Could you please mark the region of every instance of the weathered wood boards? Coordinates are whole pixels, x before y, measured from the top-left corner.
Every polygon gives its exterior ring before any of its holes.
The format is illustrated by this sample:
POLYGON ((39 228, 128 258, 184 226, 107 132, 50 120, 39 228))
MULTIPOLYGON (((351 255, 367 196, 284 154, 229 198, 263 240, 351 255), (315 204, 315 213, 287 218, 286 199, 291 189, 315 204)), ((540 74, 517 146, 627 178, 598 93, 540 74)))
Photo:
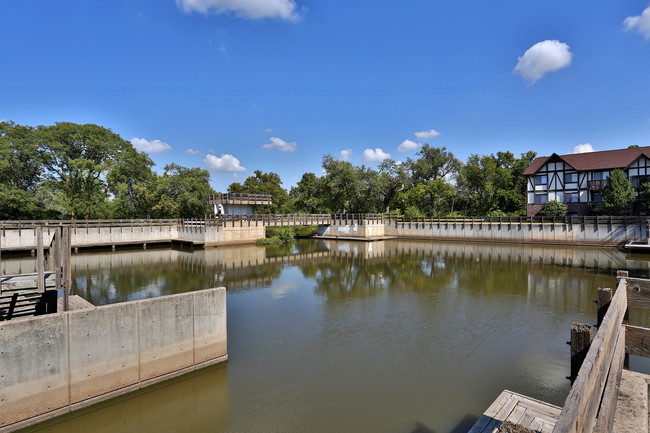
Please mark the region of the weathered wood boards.
POLYGON ((558 433, 591 432, 595 424, 600 401, 614 355, 618 337, 622 335, 619 329, 627 308, 627 299, 625 291, 625 284, 623 280, 619 285, 599 330, 595 337, 576 380, 565 402, 564 407, 553 432, 558 433))
POLYGON ((561 408, 505 389, 501 394, 485 412, 468 433, 491 433, 497 430, 503 422, 509 421, 534 430, 540 432, 551 433, 561 411, 561 408))

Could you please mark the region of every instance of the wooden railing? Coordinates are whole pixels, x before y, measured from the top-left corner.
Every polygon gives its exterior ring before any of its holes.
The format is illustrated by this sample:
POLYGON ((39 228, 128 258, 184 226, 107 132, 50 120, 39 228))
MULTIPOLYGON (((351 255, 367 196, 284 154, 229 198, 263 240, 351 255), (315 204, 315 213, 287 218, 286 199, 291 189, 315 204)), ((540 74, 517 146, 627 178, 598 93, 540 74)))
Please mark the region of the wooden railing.
MULTIPOLYGON (((632 326, 627 323, 628 307, 650 308, 650 280, 628 278, 627 272, 619 270, 616 291, 612 299, 610 289, 608 298, 607 291, 599 290, 599 303, 606 311, 598 327, 598 331, 593 339, 552 433, 569 433, 608 432, 612 430, 622 372, 625 365, 626 356, 631 354, 650 358, 650 329, 632 326)), ((643 417, 648 414, 638 414, 643 417)))
POLYGON ((57 311, 57 305, 58 291, 62 291, 63 303, 63 309, 68 310, 68 298, 71 285, 71 276, 70 255, 71 249, 70 226, 53 226, 54 234, 50 244, 45 249, 43 233, 44 226, 35 227, 37 242, 36 273, 13 276, 0 277, 0 321, 9 320, 19 317, 52 313, 57 311), (54 288, 48 291, 47 288, 54 288))
POLYGON ((140 227, 177 225, 181 221, 178 219, 96 219, 92 220, 8 220, 0 221, 0 229, 32 229, 36 227, 45 227, 68 226, 75 228, 122 227, 140 227))

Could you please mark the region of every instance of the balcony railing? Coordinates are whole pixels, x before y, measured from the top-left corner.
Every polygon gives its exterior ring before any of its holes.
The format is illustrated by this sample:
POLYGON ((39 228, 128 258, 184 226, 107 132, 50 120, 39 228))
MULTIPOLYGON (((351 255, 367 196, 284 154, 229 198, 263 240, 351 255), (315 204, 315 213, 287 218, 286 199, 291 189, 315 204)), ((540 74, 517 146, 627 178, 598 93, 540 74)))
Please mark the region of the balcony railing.
POLYGON ((592 181, 588 181, 588 190, 591 191, 598 191, 602 190, 605 186, 606 182, 606 180, 590 180, 592 181))

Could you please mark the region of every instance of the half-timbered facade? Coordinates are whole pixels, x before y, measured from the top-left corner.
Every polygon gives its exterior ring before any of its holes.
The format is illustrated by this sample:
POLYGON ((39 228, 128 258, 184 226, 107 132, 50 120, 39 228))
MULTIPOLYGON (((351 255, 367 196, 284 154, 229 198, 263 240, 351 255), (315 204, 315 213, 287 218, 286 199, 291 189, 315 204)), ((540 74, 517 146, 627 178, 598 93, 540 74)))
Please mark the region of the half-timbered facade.
MULTIPOLYGON (((577 154, 561 155, 554 154, 549 157, 535 158, 524 173, 527 178, 527 215, 532 216, 539 212, 546 201, 553 200, 563 202, 567 205, 568 213, 575 215, 586 215, 598 213, 602 199, 601 192, 611 171, 615 169, 622 169, 631 182, 633 187, 638 189, 644 183, 650 180, 650 147, 635 148, 577 154)), ((637 214, 646 212, 645 203, 637 199, 632 212, 637 214)))

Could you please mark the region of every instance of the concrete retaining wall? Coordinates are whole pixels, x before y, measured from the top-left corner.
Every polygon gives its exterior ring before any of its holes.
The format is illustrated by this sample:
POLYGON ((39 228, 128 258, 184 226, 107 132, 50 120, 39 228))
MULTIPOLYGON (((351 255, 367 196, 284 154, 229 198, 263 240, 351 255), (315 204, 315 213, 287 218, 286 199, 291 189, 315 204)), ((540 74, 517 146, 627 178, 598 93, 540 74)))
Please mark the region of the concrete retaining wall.
POLYGON ((321 236, 343 238, 362 238, 383 237, 385 234, 385 228, 386 224, 381 222, 360 221, 348 222, 344 220, 335 220, 329 225, 318 225, 318 235, 321 236))
POLYGON ((8 432, 190 371, 227 360, 226 311, 226 292, 225 287, 207 290, 130 302, 5 322, 0 322, 0 432, 8 432))
POLYGON ((472 223, 388 222, 383 232, 388 236, 457 240, 476 240, 496 242, 540 243, 557 244, 588 245, 621 245, 631 241, 640 241, 646 238, 646 223, 624 224, 588 224, 554 223, 480 223, 476 222, 472 223))

